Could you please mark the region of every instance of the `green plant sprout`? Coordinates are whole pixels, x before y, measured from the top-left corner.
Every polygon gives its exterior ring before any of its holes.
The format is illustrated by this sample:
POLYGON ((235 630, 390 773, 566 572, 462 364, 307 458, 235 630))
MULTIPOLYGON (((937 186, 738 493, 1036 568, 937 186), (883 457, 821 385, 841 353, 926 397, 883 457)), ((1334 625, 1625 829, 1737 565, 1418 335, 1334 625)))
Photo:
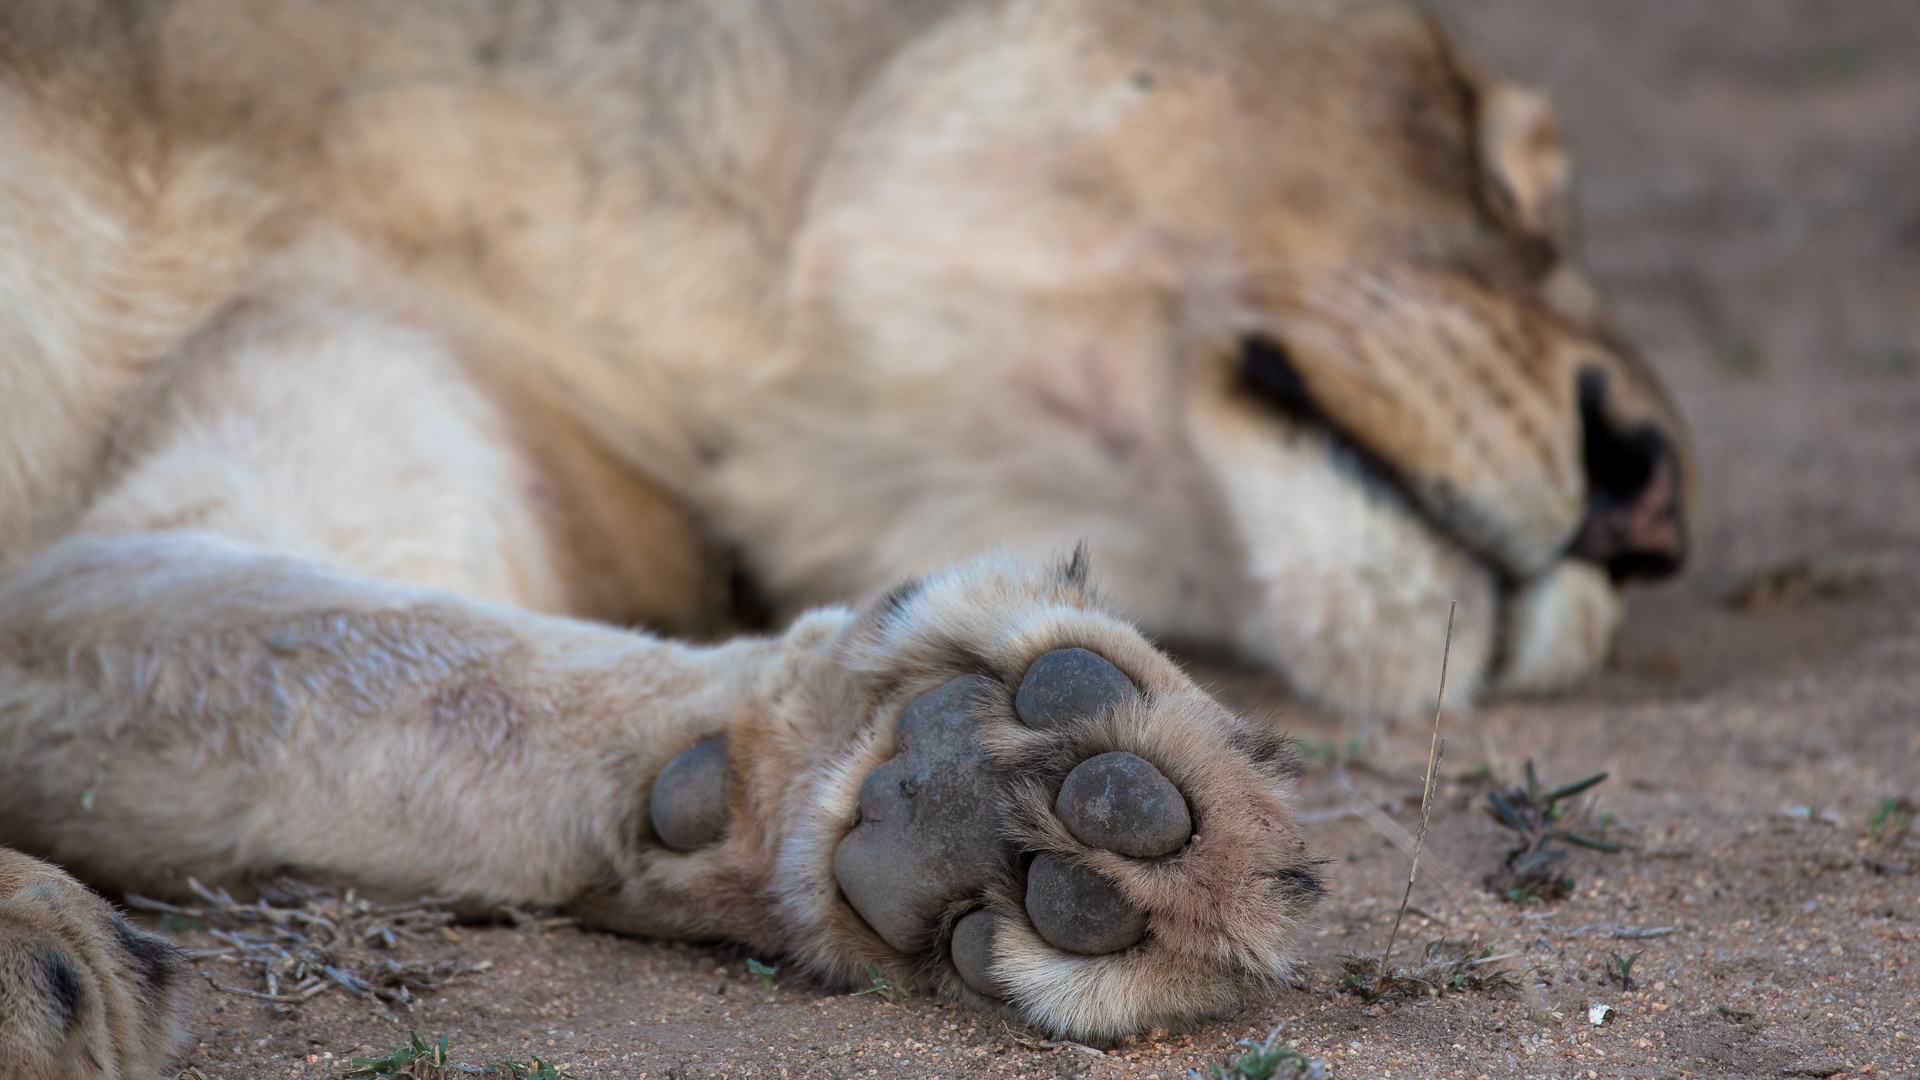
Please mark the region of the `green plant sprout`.
POLYGON ((876 965, 868 964, 865 969, 871 983, 867 989, 856 992, 849 996, 863 996, 869 994, 879 994, 883 999, 896 1004, 905 1001, 908 996, 905 992, 891 985, 876 965))
POLYGON ((1236 1044, 1243 1052, 1237 1057, 1229 1057, 1221 1066, 1207 1065, 1205 1074, 1190 1069, 1187 1075, 1194 1080, 1323 1080, 1327 1075, 1327 1063, 1322 1059, 1308 1057, 1280 1041, 1280 1034, 1286 1025, 1282 1024, 1272 1030, 1262 1043, 1246 1038, 1236 1044))
POLYGON ((1496 790, 1487 792, 1491 817, 1520 836, 1522 843, 1507 854, 1502 869, 1487 878, 1488 888, 1516 903, 1536 904, 1566 896, 1573 888, 1572 879, 1558 872, 1556 865, 1568 855, 1555 841, 1609 853, 1619 852, 1620 846, 1564 828, 1567 811, 1559 804, 1594 787, 1609 777, 1605 772, 1544 792, 1530 758, 1525 764, 1525 785, 1504 794, 1496 790))
POLYGON ((481 1068, 451 1064, 448 1060, 451 1036, 441 1035, 437 1042, 425 1040, 417 1032, 409 1031, 409 1045, 390 1048, 386 1056, 377 1058, 353 1057, 345 1077, 361 1080, 449 1080, 456 1076, 509 1077, 513 1080, 578 1080, 573 1074, 558 1070, 554 1065, 536 1056, 529 1062, 502 1060, 481 1068))
POLYGON ((1902 798, 1890 797, 1882 801, 1876 812, 1866 819, 1865 830, 1867 839, 1876 846, 1900 842, 1910 830, 1912 825, 1912 805, 1902 798))
POLYGON ((1426 943, 1421 965, 1413 969, 1392 967, 1382 976, 1378 960, 1349 953, 1340 959, 1346 974, 1339 989, 1371 1001, 1425 998, 1443 993, 1510 988, 1515 985, 1511 973, 1502 965, 1511 955, 1496 956, 1491 946, 1474 953, 1470 948, 1455 957, 1446 955, 1447 942, 1437 940, 1426 943))
POLYGON ((773 979, 779 970, 777 966, 765 965, 754 959, 748 958, 747 963, 748 972, 759 979, 768 1001, 773 1001, 773 979))
POLYGON ((1633 966, 1645 952, 1641 951, 1624 958, 1609 951, 1606 966, 1609 977, 1617 977, 1621 982, 1623 992, 1629 992, 1635 989, 1631 973, 1633 966))

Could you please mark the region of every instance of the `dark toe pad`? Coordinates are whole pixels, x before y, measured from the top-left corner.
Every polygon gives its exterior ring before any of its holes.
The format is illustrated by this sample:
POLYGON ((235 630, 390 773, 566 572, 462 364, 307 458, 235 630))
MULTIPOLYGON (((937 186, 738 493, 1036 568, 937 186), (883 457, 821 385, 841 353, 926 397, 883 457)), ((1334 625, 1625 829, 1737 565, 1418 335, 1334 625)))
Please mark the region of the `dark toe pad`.
POLYGON ((1036 930, 1046 941, 1066 951, 1090 955, 1106 954, 1123 949, 1142 939, 1149 917, 1121 894, 1117 886, 1094 871, 1045 852, 1035 859, 1029 872, 1025 909, 1036 930))
POLYGON ((729 816, 729 765, 726 740, 718 737, 701 743, 673 758, 658 777, 651 792, 649 810, 654 831, 665 846, 676 851, 692 851, 719 841, 725 834, 729 816))
POLYGON ((1124 673, 1102 657, 1085 649, 1069 648, 1050 652, 1042 656, 1029 667, 1017 692, 1015 710, 1021 721, 1030 727, 1045 729, 1104 713, 1136 693, 1136 689, 1124 673))
POLYGON ((898 721, 897 755, 875 769, 863 782, 858 799, 858 823, 836 849, 833 873, 849 903, 890 946, 905 953, 921 948, 949 903, 978 894, 1006 860, 999 837, 1000 773, 988 763, 972 708, 979 697, 997 686, 983 676, 963 676, 914 701, 898 721))
POLYGON ((1108 752, 1082 762, 1067 777, 1056 800, 1056 812, 1073 836, 1084 844, 1133 857, 1154 857, 1169 854, 1183 846, 1191 833, 1190 814, 1180 791, 1149 762, 1126 752, 1108 752))
POLYGON ((1000 998, 1001 992, 989 973, 999 917, 983 909, 967 914, 955 925, 952 935, 951 952, 954 963, 963 980, 973 989, 990 997, 1000 998))

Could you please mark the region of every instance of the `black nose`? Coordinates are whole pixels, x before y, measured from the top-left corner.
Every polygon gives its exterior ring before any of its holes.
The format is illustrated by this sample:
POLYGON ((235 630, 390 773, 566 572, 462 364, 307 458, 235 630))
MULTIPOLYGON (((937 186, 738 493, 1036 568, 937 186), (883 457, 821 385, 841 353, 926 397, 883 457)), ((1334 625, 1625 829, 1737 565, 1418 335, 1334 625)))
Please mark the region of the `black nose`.
POLYGON ((1614 579, 1664 577, 1677 571, 1684 562, 1687 549, 1678 460, 1669 437, 1650 423, 1619 429, 1606 415, 1607 379, 1603 372, 1588 370, 1581 373, 1578 388, 1583 431, 1583 455, 1590 488, 1587 515, 1569 550, 1571 555, 1604 565, 1614 579))

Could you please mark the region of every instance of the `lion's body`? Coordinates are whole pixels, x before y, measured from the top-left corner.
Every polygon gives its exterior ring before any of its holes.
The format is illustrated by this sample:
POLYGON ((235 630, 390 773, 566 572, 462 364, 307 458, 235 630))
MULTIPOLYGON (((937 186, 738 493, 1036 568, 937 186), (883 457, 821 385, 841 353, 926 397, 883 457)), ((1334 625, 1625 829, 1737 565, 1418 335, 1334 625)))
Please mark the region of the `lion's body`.
MULTIPOLYGON (((806 617, 783 637, 696 650, 574 619, 709 635, 721 622, 734 558, 782 613, 849 600, 979 553, 1051 554, 1085 541, 1119 610, 1158 634, 1239 651, 1335 707, 1399 716, 1427 702, 1452 601, 1458 704, 1487 687, 1540 688, 1575 679, 1603 655, 1618 609, 1605 573, 1564 554, 1588 509, 1594 419, 1682 436, 1657 387, 1609 342, 1590 298, 1558 255, 1564 165, 1537 100, 1471 70, 1424 19, 1395 5, 1219 2, 1175 15, 1156 5, 842 1, 526 4, 36 3, 0 12, 0 743, 0 839, 58 858, 95 882, 152 889, 286 865, 393 889, 446 889, 485 900, 574 904, 623 930, 739 937, 808 956, 823 972, 902 962, 818 889, 860 778, 884 756, 903 692, 1001 656, 1012 681, 1051 641, 1102 640, 1133 682, 1184 694, 1182 679, 1083 595, 1012 571, 941 587, 979 609, 902 600, 903 638, 837 613, 806 617), (734 830, 716 851, 661 859, 635 848, 637 790, 673 756, 719 731, 732 741, 734 830), (1288 342, 1280 391, 1238 366, 1269 336, 1288 342), (1584 443, 1576 374, 1609 378, 1584 443)), ((1112 1030, 1181 1011, 1134 980, 1089 1014, 1030 987, 1022 1007, 1060 1031, 1112 1030)), ((1214 912, 1201 922, 1240 941, 1268 916, 1214 912)), ((1285 960, 1263 946, 1237 958, 1270 978, 1285 960)))

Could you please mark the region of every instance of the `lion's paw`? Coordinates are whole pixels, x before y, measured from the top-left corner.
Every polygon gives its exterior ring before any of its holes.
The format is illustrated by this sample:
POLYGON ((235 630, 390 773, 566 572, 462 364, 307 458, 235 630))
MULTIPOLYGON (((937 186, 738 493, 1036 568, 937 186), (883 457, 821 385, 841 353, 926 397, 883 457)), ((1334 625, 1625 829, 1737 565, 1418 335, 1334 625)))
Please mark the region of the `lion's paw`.
MULTIPOLYGON (((999 873, 1009 841, 1001 829, 999 795, 1008 778, 983 750, 982 729, 992 723, 993 680, 975 674, 958 678, 912 703, 898 724, 898 754, 868 775, 859 794, 859 823, 835 851, 835 876, 850 903, 890 945, 904 952, 916 951, 956 896, 985 896, 999 873)), ((1110 751, 1081 762, 1068 773, 1055 800, 1056 815, 1069 834, 1089 848, 1141 859, 1171 855, 1189 843, 1192 819, 1183 795, 1152 764, 1127 751, 1110 751)), ((1043 940, 1072 954, 1101 955, 1131 947, 1146 934, 1148 914, 1097 871, 1059 855, 1043 852, 1028 867, 1023 913, 1043 940)), ((1031 729, 1052 730, 1099 719, 1139 695, 1130 680, 1113 665, 1083 648, 1050 651, 1029 669, 1015 697, 1014 716, 1031 729)), ((991 971, 998 916, 983 907, 964 916, 954 927, 953 959, 961 979, 978 992, 999 997, 991 971)))
POLYGON ((179 1040, 178 1017, 184 1002, 185 957, 166 939, 131 928, 108 904, 58 868, 0 846, 0 1077, 156 1076, 179 1040))
POLYGON ((1000 648, 970 649, 977 672, 955 676, 910 698, 889 734, 872 740, 850 819, 831 854, 832 882, 862 924, 892 952, 888 966, 963 996, 982 996, 1046 1029, 1077 1037, 1108 1037, 1203 1016, 1287 977, 1303 919, 1322 892, 1291 807, 1292 760, 1283 737, 1240 720, 1191 684, 1180 670, 1122 625, 1083 608, 1057 619, 1036 612, 1042 633, 1018 633, 1000 648))

